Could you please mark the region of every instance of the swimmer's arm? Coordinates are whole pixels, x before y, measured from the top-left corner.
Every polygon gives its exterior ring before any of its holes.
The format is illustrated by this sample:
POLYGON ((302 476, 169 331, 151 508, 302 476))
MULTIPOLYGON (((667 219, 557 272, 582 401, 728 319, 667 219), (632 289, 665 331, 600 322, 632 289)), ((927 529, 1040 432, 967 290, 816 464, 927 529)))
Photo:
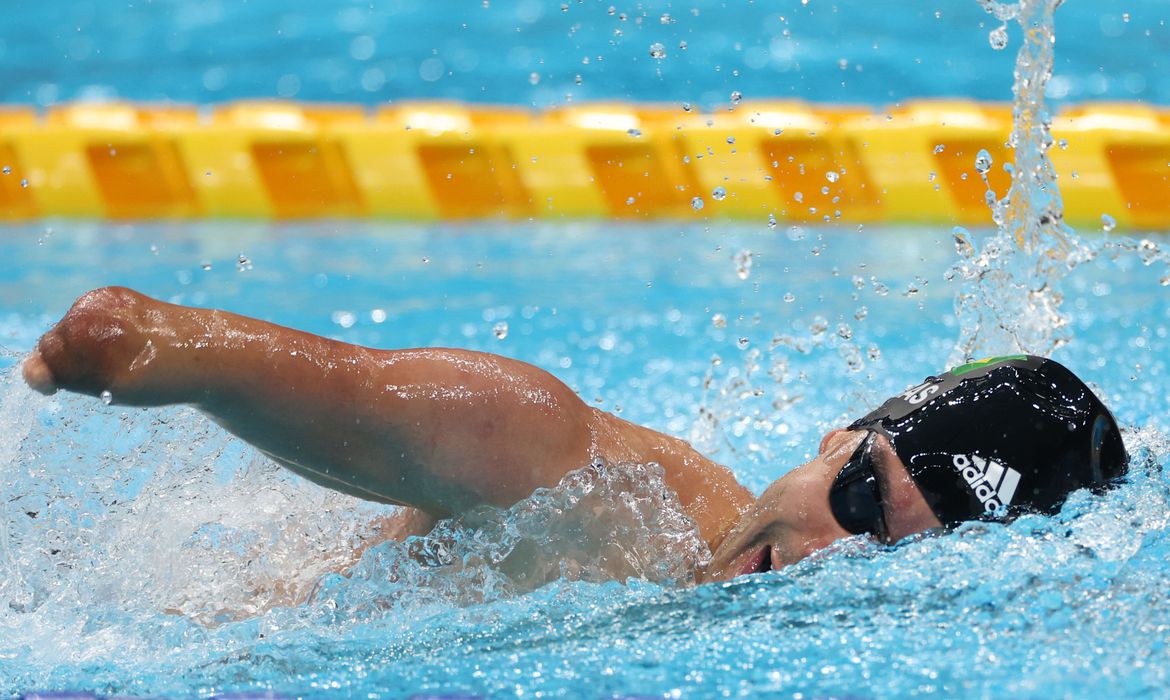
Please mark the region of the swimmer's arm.
POLYGON ((188 308, 159 302, 126 289, 108 288, 84 294, 59 324, 44 336, 23 368, 28 383, 45 394, 60 388, 96 396, 107 390, 114 404, 144 406, 190 403, 285 466, 321 484, 371 500, 414 506, 437 517, 485 503, 507 506, 589 462, 598 416, 561 382, 532 365, 485 353, 447 349, 383 351, 354 346, 222 311, 188 308))

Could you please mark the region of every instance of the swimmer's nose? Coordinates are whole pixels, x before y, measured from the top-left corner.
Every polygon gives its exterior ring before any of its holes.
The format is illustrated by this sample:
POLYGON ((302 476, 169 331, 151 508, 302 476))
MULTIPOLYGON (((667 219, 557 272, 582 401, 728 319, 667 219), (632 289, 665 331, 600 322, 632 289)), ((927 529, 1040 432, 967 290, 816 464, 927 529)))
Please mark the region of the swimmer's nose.
POLYGON ((823 437, 819 447, 818 453, 823 454, 832 441, 835 436, 843 432, 847 432, 847 428, 839 428, 830 431, 823 437))
POLYGON ((34 390, 45 395, 53 395, 57 389, 51 370, 38 350, 34 350, 23 363, 22 370, 24 381, 34 390))

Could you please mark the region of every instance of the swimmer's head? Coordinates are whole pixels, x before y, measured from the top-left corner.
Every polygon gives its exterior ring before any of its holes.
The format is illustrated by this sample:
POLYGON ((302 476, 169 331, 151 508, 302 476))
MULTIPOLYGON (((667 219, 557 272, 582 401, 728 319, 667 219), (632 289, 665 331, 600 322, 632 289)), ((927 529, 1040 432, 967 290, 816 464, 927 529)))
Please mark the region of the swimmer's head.
MULTIPOLYGON (((1024 512, 1055 513, 1070 493, 1081 488, 1100 489, 1125 472, 1129 461, 1116 422, 1108 410, 1084 383, 1063 366, 1051 360, 1035 356, 1021 355, 986 359, 963 365, 894 396, 848 428, 885 436, 935 515, 944 526, 970 520, 1008 520, 1024 512)), ((874 440, 864 440, 834 481, 829 500, 835 518, 847 531, 880 533, 883 527, 881 501, 875 489, 869 449, 874 440)))

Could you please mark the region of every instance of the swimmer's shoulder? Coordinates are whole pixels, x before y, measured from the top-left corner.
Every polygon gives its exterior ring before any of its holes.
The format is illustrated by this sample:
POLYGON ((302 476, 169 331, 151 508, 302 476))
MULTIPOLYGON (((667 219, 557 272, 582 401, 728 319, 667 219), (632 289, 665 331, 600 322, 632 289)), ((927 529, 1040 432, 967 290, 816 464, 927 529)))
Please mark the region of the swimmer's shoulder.
POLYGON ((634 462, 639 463, 655 462, 663 468, 666 485, 676 493, 685 511, 696 521, 704 538, 711 547, 715 545, 755 500, 750 491, 739 482, 731 470, 700 453, 687 441, 628 421, 599 409, 592 408, 592 437, 597 456, 610 463, 634 462))

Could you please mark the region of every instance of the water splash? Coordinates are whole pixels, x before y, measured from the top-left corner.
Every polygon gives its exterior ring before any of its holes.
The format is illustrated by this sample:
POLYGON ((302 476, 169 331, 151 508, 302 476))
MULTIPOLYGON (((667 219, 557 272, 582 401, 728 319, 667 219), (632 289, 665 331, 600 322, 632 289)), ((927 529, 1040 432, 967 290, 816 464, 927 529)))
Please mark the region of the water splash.
MULTIPOLYGON (((1015 163, 1003 166, 1011 173, 1011 187, 1000 199, 988 185, 988 204, 999 233, 977 248, 963 231, 955 236, 960 259, 948 275, 964 282, 955 302, 960 324, 960 339, 951 360, 952 365, 975 356, 1012 352, 1048 354, 1069 341, 1068 318, 1060 309, 1064 297, 1059 283, 1062 276, 1097 254, 1064 223, 1063 204, 1054 167, 1048 154, 1053 145, 1050 113, 1043 97, 1052 72, 1055 40, 1053 15, 1063 0, 1022 0, 1017 3, 978 0, 986 11, 1005 23, 1015 20, 1023 30, 1023 41, 1018 51, 1014 72, 1013 129, 1007 144, 1014 150, 1015 163)), ((985 183, 993 161, 987 151, 979 151, 973 166, 985 183)), ((1006 34, 1003 27, 993 30, 993 45, 1006 45, 1006 34)))

